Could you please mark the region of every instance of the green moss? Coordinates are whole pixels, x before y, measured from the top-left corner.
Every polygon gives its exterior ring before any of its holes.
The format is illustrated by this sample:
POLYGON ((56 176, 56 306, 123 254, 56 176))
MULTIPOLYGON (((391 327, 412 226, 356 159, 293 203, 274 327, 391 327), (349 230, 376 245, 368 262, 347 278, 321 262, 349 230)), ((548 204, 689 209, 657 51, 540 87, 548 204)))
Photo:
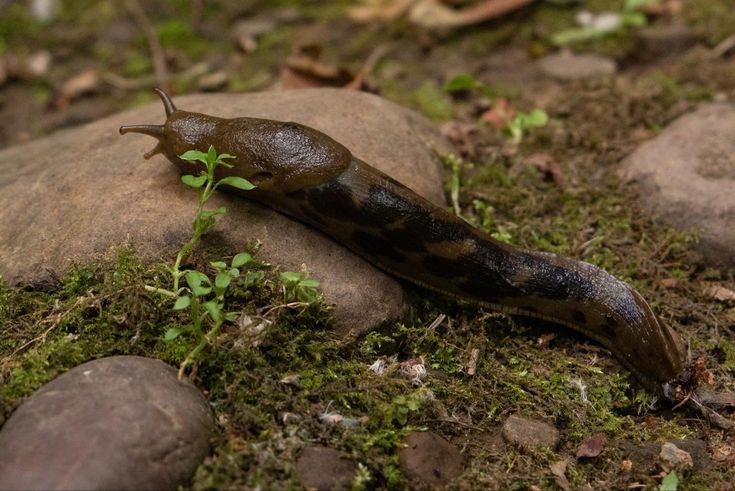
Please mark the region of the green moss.
POLYGON ((712 45, 719 43, 732 34, 732 27, 735 23, 735 11, 729 3, 707 0, 684 0, 683 5, 683 16, 693 27, 696 33, 705 38, 712 45))

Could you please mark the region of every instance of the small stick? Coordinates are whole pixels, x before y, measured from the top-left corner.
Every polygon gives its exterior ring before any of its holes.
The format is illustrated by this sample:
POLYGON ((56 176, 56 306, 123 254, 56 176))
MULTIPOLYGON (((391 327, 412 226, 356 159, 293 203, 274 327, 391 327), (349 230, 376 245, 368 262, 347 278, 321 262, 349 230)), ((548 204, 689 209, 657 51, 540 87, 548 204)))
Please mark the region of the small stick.
POLYGON ((154 69, 157 83, 159 87, 168 87, 168 83, 169 77, 166 65, 165 54, 153 26, 144 11, 138 0, 126 0, 125 5, 137 24, 145 34, 153 60, 154 69))
POLYGON ((480 4, 460 10, 458 14, 462 21, 462 25, 472 24, 488 20, 502 15, 512 11, 517 10, 535 1, 536 0, 488 0, 480 4))
POLYGON ((476 369, 480 351, 479 348, 474 348, 471 350, 470 357, 468 363, 467 374, 470 376, 474 376, 476 372, 476 369))
POLYGON ((732 49, 735 45, 735 33, 726 38, 711 50, 710 54, 712 58, 718 58, 722 56, 732 49))

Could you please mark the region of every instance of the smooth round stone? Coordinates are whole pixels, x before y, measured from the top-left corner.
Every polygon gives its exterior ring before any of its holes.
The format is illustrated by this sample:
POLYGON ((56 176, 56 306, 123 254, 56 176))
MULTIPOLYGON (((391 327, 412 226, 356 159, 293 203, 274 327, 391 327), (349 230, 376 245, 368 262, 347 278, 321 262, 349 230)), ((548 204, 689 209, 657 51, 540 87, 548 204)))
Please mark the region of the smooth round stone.
POLYGON ((553 426, 544 422, 516 415, 512 415, 507 418, 502 428, 502 434, 506 441, 523 449, 532 450, 544 447, 553 449, 558 445, 560 438, 559 431, 553 426))
MULTIPOLYGON (((134 134, 122 136, 117 131, 121 125, 162 123, 165 119, 163 105, 158 101, 142 107, 121 113, 78 128, 57 132, 51 136, 0 151, 0 207, 4 212, 0 227, 0 273, 9 284, 42 282, 50 275, 62 273, 73 262, 83 263, 95 260, 114 246, 128 243, 145 261, 171 261, 191 235, 191 223, 196 206, 196 193, 181 183, 178 169, 160 154, 147 161, 142 156, 156 144, 154 138, 134 134)), ((244 116, 302 123, 319 130, 346 146, 353 155, 388 174, 433 202, 444 204, 442 171, 437 155, 450 152, 452 147, 430 122, 418 114, 379 97, 350 89, 320 89, 237 94, 196 94, 172 97, 178 109, 227 118, 244 116)), ((285 271, 299 271, 304 264, 319 285, 328 303, 334 304, 334 329, 341 336, 358 335, 384 322, 400 317, 405 307, 403 289, 398 282, 320 232, 260 204, 225 193, 216 193, 208 204, 213 208, 224 206, 228 211, 203 239, 203 248, 215 246, 225 254, 241 253, 249 243, 262 242, 257 259, 280 266, 285 271)))
POLYGON ((440 436, 432 432, 415 432, 408 435, 404 441, 405 447, 398 450, 399 464, 405 475, 411 479, 434 485, 445 484, 461 474, 464 467, 463 459, 458 448, 440 436))
POLYGON ((0 431, 0 489, 39 489, 100 490, 175 489, 188 480, 202 459, 207 455, 213 422, 209 405, 198 389, 189 383, 177 380, 177 371, 159 360, 133 356, 115 356, 84 363, 43 386, 27 399, 11 416, 0 431))
POLYGON ((345 452, 321 446, 311 446, 303 449, 296 462, 295 467, 296 475, 303 486, 308 490, 328 491, 346 489, 350 489, 355 479, 358 469, 357 465, 350 455, 345 452))
POLYGON ((703 105, 693 112, 679 118, 666 127, 659 135, 641 145, 622 162, 619 172, 624 180, 635 185, 639 192, 641 202, 644 207, 670 225, 678 228, 697 232, 699 239, 697 246, 706 260, 715 266, 727 268, 735 268, 735 158, 735 105, 727 103, 712 103, 703 105))

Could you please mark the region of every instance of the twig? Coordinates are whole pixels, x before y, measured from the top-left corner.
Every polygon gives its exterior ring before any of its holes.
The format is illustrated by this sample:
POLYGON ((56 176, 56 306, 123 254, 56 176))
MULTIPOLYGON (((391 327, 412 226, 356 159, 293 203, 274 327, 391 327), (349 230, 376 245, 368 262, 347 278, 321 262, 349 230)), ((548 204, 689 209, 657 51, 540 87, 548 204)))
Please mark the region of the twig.
POLYGON ((125 5, 128 10, 146 37, 153 61, 154 69, 157 83, 159 87, 168 87, 169 78, 166 63, 165 54, 153 26, 144 11, 138 0, 126 0, 125 5))
POLYGON ((521 8, 534 2, 536 0, 488 0, 480 4, 460 10, 458 13, 464 24, 469 24, 476 23, 492 19, 521 8))
POLYGON ((446 315, 444 314, 439 314, 429 326, 428 325, 427 331, 433 331, 446 319, 446 315))
POLYGON ((719 43, 711 50, 710 54, 711 58, 718 58, 722 56, 735 47, 735 34, 732 34, 719 43))
POLYGON ((700 403, 695 397, 689 398, 690 406, 691 406, 698 410, 707 421, 719 428, 730 431, 735 429, 735 422, 727 418, 726 418, 716 411, 700 403))
POLYGON ((280 309, 285 308, 307 307, 312 304, 306 302, 292 302, 290 303, 277 305, 269 308, 263 313, 258 315, 264 318, 273 312, 280 309))
POLYGON ((471 350, 470 357, 468 363, 467 373, 470 377, 475 375, 480 352, 479 348, 474 348, 471 350))
POLYGON ((390 51, 391 47, 387 44, 381 44, 374 48, 365 61, 362 67, 353 78, 345 87, 348 89, 359 90, 363 87, 365 80, 372 72, 378 62, 390 51))

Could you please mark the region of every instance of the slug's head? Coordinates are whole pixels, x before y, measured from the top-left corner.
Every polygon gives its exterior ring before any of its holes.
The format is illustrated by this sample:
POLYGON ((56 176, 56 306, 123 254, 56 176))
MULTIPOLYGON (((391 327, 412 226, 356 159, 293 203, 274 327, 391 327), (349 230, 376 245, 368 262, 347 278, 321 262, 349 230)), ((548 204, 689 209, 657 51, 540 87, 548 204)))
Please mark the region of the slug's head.
POLYGON ((189 150, 207 151, 211 144, 219 154, 225 153, 236 156, 227 162, 233 164, 232 168, 219 167, 216 177, 220 179, 229 175, 242 177, 256 184, 258 192, 287 193, 331 181, 347 168, 352 158, 351 153, 345 147, 319 131, 299 124, 252 118, 223 119, 199 113, 178 110, 165 92, 157 88, 156 92, 162 100, 167 118, 163 125, 128 125, 120 127, 120 134, 139 133, 154 137, 159 141, 155 147, 143 156, 148 159, 157 154, 163 154, 184 173, 198 173, 197 164, 182 160, 178 157, 189 150))

